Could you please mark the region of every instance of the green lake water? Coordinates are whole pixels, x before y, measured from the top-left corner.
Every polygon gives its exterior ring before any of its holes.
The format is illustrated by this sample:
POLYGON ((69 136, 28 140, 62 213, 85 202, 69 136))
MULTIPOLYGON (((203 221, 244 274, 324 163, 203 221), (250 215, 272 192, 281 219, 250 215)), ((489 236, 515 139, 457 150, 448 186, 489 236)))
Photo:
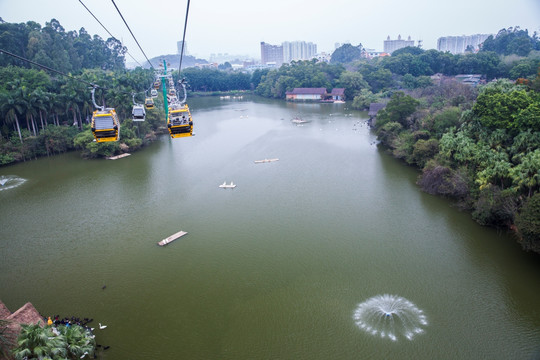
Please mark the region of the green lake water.
POLYGON ((350 110, 347 104, 296 104, 246 97, 241 100, 210 98, 194 98, 190 103, 196 137, 171 140, 167 136, 131 156, 117 160, 83 160, 76 152, 2 168, 0 175, 27 179, 21 186, 0 191, 0 299, 13 311, 30 301, 44 315, 90 317, 108 327, 94 332, 98 343, 112 347, 99 355, 104 359, 529 359, 540 357, 540 257, 523 252, 511 235, 475 224, 468 213, 458 211, 449 201, 423 193, 415 183, 419 172, 394 159, 376 146, 375 137, 366 125, 367 113, 350 110), (183 229, 189 234, 164 247, 157 246, 157 242, 183 229), (225 181, 237 184, 235 190, 217 187, 225 181), (298 126, 290 121, 297 115, 309 122, 298 126), (272 163, 254 164, 264 158, 280 158, 272 163))

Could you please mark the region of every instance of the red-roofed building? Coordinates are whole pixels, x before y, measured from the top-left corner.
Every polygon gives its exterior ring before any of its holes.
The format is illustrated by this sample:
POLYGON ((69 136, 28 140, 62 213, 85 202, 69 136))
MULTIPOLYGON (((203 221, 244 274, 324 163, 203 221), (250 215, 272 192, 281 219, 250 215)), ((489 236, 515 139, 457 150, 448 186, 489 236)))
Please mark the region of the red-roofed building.
POLYGON ((300 101, 305 100, 309 100, 313 101, 322 100, 327 96, 327 92, 325 88, 295 88, 290 92, 286 92, 286 100, 290 100, 294 101, 296 100, 300 101))
POLYGON ((344 101, 345 100, 345 96, 344 91, 345 93, 345 88, 334 88, 330 94, 332 100, 344 101))

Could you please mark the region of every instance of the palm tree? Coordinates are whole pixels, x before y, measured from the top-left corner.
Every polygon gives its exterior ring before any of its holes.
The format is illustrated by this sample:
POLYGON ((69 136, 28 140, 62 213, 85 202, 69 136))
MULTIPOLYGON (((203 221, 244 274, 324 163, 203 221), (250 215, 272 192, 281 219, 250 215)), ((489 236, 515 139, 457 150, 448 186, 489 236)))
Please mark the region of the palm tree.
POLYGON ((84 328, 75 324, 70 326, 62 326, 58 327, 59 332, 64 338, 67 346, 68 352, 67 356, 71 358, 76 359, 80 358, 84 353, 92 353, 95 349, 95 341, 91 333, 84 328))
POLYGON ((4 115, 6 123, 15 123, 16 127, 21 143, 23 142, 21 133, 20 126, 17 114, 22 114, 23 110, 19 99, 15 96, 13 96, 9 93, 0 93, 0 97, 1 111, 4 115))
POLYGON ((65 347, 65 340, 62 335, 56 336, 49 327, 42 328, 39 324, 23 324, 17 341, 17 347, 13 350, 13 354, 17 360, 30 359, 46 359, 48 358, 55 359, 59 357, 65 358, 67 351, 65 347))
POLYGON ((43 113, 44 111, 46 115, 47 113, 47 105, 50 99, 49 98, 48 93, 47 93, 40 89, 35 89, 31 94, 32 99, 33 97, 33 103, 36 109, 38 110, 41 124, 42 131, 45 128, 47 120, 44 124, 43 117, 43 113))

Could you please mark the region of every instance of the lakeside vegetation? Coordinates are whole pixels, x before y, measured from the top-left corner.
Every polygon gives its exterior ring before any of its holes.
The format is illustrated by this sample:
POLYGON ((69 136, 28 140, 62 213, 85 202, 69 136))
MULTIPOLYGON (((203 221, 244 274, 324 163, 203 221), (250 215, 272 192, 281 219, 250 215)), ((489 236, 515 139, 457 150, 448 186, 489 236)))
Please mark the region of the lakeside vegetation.
MULTIPOLYGON (((470 211, 474 219, 484 225, 514 229, 524 249, 540 252, 540 39, 519 28, 508 28, 487 39, 480 51, 457 55, 409 47, 394 52, 392 56, 367 59, 362 57, 362 46, 344 45, 335 51, 330 62, 298 61, 273 69, 256 70, 251 74, 235 71, 225 64, 218 69, 185 68, 181 74, 173 72, 174 79, 185 78, 192 93, 211 94, 232 91, 253 91, 260 96, 281 99, 295 87, 345 88, 345 95, 355 109, 366 110, 370 103, 381 102, 387 104, 377 117, 375 129, 381 143, 396 157, 422 170, 417 184, 426 192, 451 198, 462 208, 470 211), (475 87, 458 82, 454 77, 460 74, 479 74, 486 84, 475 87)), ((120 142, 95 143, 89 128, 92 104, 88 85, 70 78, 44 72, 25 62, 2 54, 0 60, 0 166, 77 149, 85 157, 109 156, 137 149, 154 139, 164 128, 165 119, 161 94, 154 110, 149 110, 145 123, 135 124, 131 121, 132 93, 140 93, 150 87, 154 79, 153 71, 140 68, 128 71, 124 65, 125 48, 115 39, 102 40, 98 35, 92 37, 83 29, 68 32, 54 19, 43 27, 33 21, 23 24, 0 24, 0 48, 99 86, 97 102, 115 108, 122 122, 120 142)))

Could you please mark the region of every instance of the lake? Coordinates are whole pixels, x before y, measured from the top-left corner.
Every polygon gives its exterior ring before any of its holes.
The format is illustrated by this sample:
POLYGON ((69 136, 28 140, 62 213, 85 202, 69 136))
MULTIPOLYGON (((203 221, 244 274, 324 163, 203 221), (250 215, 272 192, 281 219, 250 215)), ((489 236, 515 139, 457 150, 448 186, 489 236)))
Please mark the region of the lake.
POLYGON ((108 328, 94 331, 98 343, 112 347, 98 355, 105 359, 527 359, 540 357, 540 257, 523 251, 510 234, 477 225, 468 213, 457 210, 448 200, 423 193, 415 183, 419 172, 388 155, 376 145, 376 137, 366 124, 368 113, 351 110, 347 104, 299 104, 246 96, 242 99, 196 98, 189 101, 196 136, 171 140, 165 136, 144 149, 119 160, 85 160, 72 153, 0 168, 0 175, 27 180, 18 186, 0 191, 0 298, 12 312, 29 301, 44 315, 90 317, 108 328), (181 229, 189 234, 162 248, 156 243, 181 229), (218 188, 224 181, 238 185, 233 189, 218 188), (254 160, 277 158, 279 161, 256 164, 254 160), (291 122, 296 116, 308 122, 298 125, 291 122))

